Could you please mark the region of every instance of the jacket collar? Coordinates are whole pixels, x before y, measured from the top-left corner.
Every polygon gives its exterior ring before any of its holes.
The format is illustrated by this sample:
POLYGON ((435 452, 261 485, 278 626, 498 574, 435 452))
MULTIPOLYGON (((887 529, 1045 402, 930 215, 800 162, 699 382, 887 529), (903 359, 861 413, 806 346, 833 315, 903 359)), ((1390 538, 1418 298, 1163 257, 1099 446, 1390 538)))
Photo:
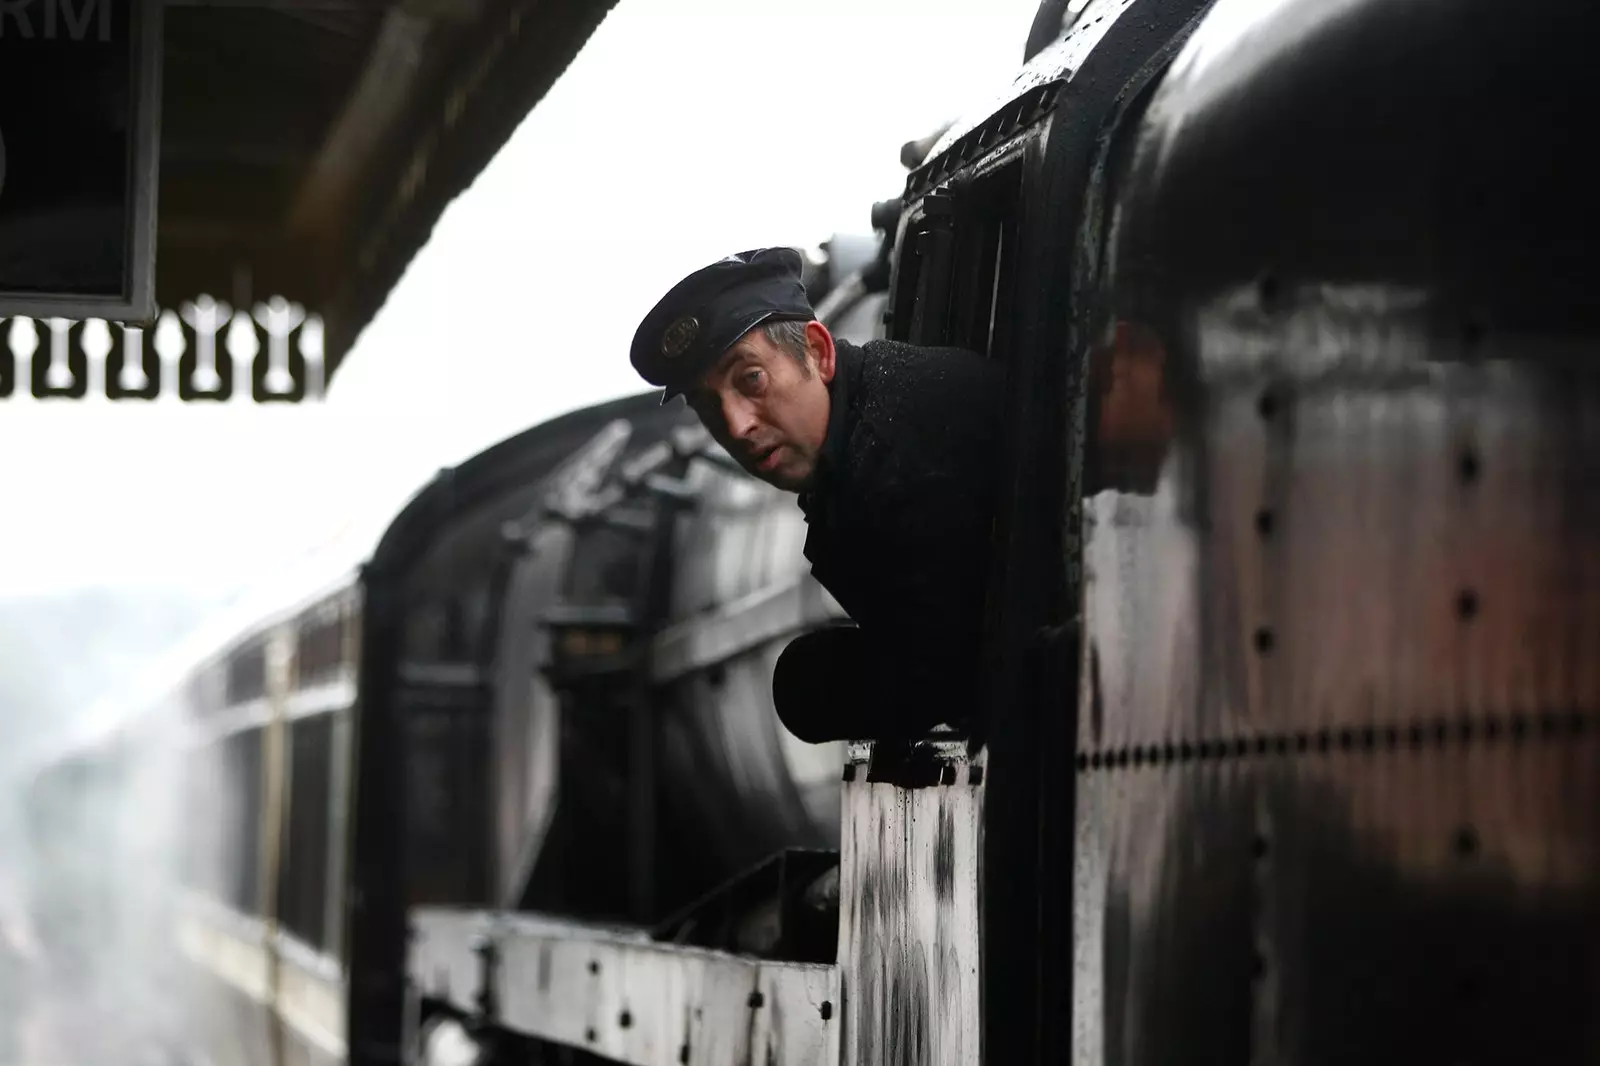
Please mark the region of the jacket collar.
POLYGON ((820 498, 826 496, 836 484, 845 461, 851 422, 849 409, 857 388, 863 357, 860 349, 846 341, 835 340, 835 373, 828 387, 830 398, 830 412, 825 436, 810 487, 799 496, 799 505, 808 516, 813 513, 820 498))

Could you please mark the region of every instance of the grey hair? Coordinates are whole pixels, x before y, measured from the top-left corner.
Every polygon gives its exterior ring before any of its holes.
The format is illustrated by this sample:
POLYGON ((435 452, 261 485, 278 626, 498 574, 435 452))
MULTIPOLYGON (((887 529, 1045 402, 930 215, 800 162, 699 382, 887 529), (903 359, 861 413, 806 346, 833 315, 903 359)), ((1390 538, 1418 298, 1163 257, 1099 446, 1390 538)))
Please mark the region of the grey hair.
POLYGON ((808 375, 809 369, 806 364, 806 321, 789 319, 764 322, 761 328, 766 338, 797 361, 808 375))

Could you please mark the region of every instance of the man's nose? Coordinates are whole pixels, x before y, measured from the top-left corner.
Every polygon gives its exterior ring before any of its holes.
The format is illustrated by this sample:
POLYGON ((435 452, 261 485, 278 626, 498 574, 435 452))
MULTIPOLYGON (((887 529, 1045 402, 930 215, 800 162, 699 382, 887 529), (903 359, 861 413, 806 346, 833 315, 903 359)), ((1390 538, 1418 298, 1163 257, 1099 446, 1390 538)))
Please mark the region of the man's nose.
POLYGON ((749 405, 742 402, 736 398, 724 399, 723 408, 723 417, 730 436, 735 439, 743 439, 751 435, 757 427, 758 421, 749 405))

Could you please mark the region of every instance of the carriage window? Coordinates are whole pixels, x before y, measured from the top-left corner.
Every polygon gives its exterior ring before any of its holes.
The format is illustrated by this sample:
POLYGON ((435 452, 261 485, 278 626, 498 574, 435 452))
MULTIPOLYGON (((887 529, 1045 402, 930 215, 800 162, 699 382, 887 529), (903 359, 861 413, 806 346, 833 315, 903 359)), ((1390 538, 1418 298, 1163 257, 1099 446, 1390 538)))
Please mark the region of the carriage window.
POLYGON ((330 842, 329 809, 334 714, 326 713, 296 719, 288 723, 288 759, 289 801, 278 887, 278 915, 287 932, 318 950, 328 947, 326 921, 327 866, 330 842))

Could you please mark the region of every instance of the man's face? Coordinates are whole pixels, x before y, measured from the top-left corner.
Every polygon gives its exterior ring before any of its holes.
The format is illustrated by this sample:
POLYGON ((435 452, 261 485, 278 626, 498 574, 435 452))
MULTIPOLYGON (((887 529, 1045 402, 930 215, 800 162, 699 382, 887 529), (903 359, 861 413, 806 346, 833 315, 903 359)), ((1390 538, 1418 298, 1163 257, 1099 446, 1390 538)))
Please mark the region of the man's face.
POLYGON ((805 364, 769 339, 760 327, 750 330, 732 346, 686 395, 686 400, 716 441, 752 475, 785 491, 802 492, 810 483, 826 434, 830 408, 829 386, 835 367, 833 339, 824 326, 814 320, 806 325, 805 364))

